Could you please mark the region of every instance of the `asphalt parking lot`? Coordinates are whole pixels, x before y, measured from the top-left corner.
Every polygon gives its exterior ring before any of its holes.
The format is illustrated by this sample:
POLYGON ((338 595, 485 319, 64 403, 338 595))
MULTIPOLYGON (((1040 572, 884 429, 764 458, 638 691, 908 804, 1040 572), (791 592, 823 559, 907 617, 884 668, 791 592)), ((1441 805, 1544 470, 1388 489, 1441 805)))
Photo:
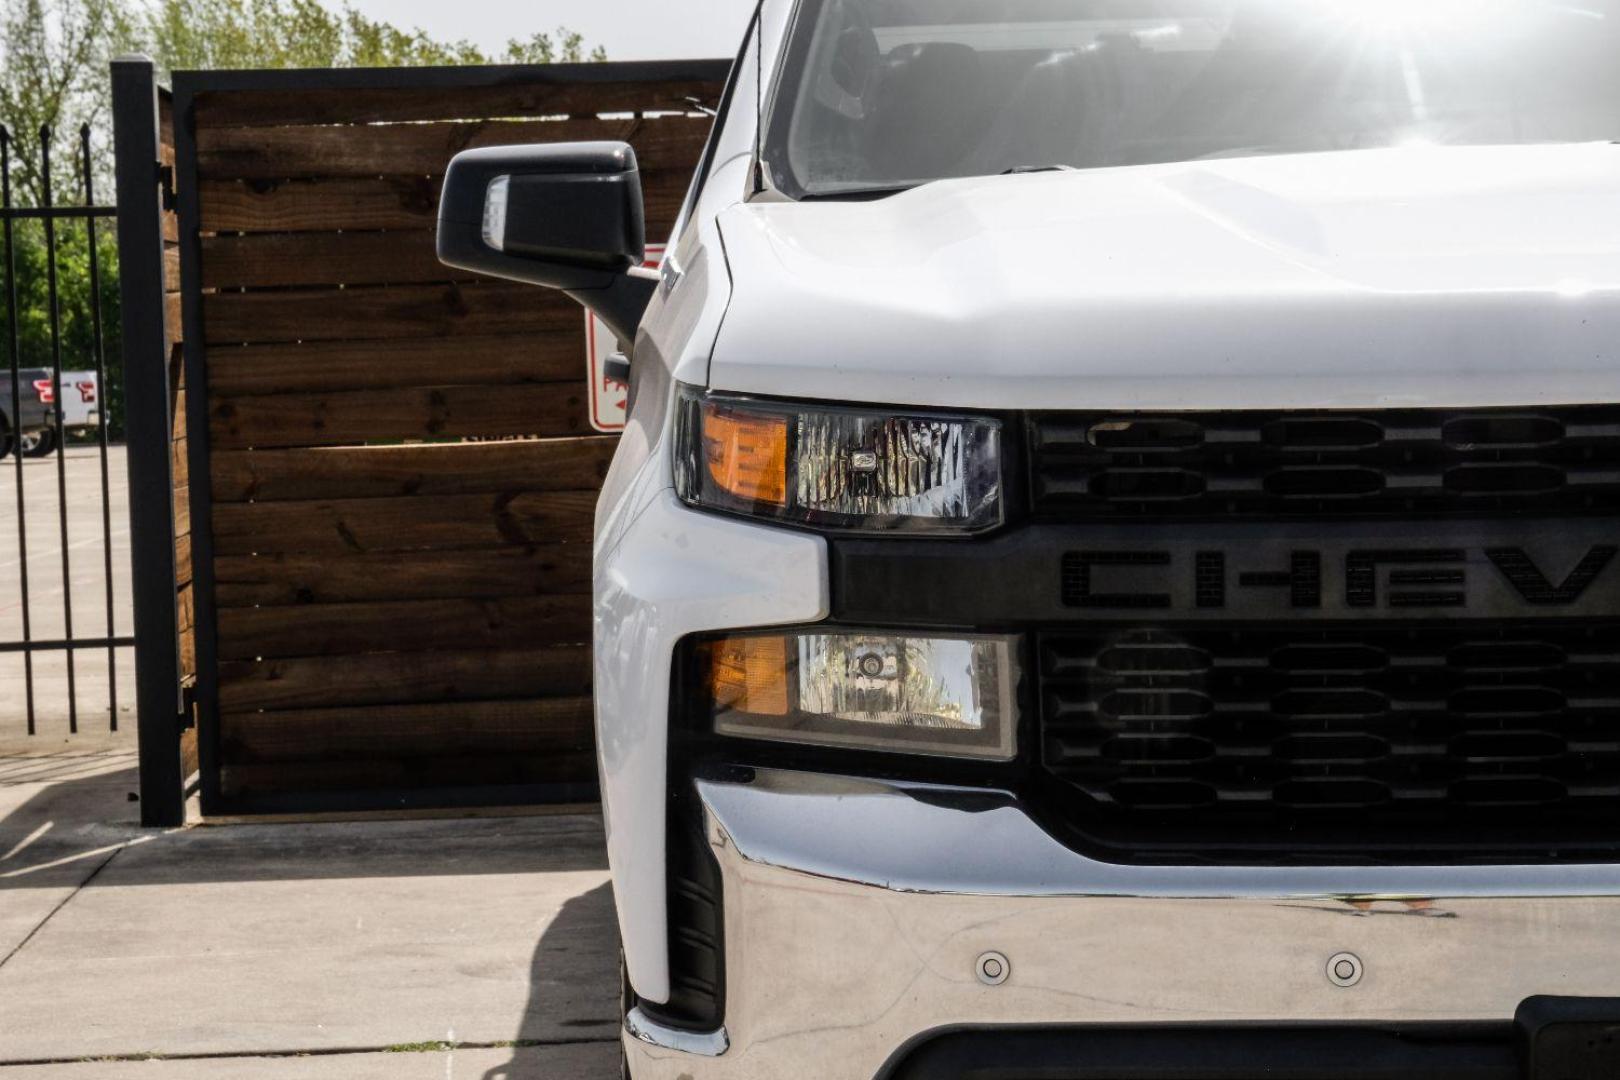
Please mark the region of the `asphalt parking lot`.
MULTIPOLYGON (((16 458, 0 459, 0 754, 22 742, 25 747, 41 749, 67 741, 69 724, 68 665, 64 652, 34 653, 32 665, 37 736, 27 738, 27 663, 23 653, 6 648, 24 638, 23 572, 26 565, 28 629, 33 640, 61 640, 67 635, 69 610, 75 638, 108 637, 109 613, 106 555, 111 550, 111 637, 132 634, 126 461, 124 447, 109 447, 107 464, 110 549, 103 527, 100 450, 97 446, 72 444, 62 460, 66 494, 67 574, 64 582, 62 518, 57 456, 23 461, 21 482, 23 530, 19 532, 16 458)), ((73 671, 81 735, 74 745, 102 741, 109 730, 114 687, 120 721, 133 721, 133 649, 117 649, 110 664, 107 650, 77 650, 73 671)))

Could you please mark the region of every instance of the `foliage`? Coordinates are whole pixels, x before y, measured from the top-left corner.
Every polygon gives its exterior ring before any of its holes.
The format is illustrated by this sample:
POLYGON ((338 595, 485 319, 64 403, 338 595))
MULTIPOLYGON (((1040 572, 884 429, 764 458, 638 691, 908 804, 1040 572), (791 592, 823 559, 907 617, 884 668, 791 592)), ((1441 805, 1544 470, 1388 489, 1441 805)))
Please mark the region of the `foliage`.
POLYGON ((565 28, 558 28, 554 34, 536 33, 527 39, 510 39, 499 61, 514 64, 535 64, 559 62, 603 62, 608 58, 605 50, 600 45, 586 53, 583 36, 565 28))
POLYGON ((79 124, 102 125, 108 114, 107 64, 121 40, 127 39, 128 27, 112 0, 0 0, 0 122, 5 123, 16 144, 12 148, 12 186, 14 199, 26 205, 39 205, 43 197, 42 170, 35 143, 42 129, 51 129, 53 160, 71 167, 58 169, 52 193, 60 201, 71 196, 76 185, 74 134, 79 124))
POLYGON ((374 67, 483 64, 495 62, 541 63, 606 59, 600 48, 587 54, 582 37, 565 29, 508 42, 505 52, 493 56, 468 41, 438 41, 419 29, 404 29, 367 17, 348 6, 336 11, 317 0, 154 0, 134 26, 134 38, 168 70, 217 68, 374 67))

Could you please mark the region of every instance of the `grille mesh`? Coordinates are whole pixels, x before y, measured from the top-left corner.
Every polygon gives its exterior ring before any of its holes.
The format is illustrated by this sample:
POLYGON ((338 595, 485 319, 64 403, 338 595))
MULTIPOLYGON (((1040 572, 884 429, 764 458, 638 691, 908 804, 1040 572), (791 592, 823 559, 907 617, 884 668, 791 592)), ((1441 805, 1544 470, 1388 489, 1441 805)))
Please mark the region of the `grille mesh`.
POLYGON ((1036 513, 1052 518, 1080 520, 1141 517, 1262 516, 1364 517, 1522 512, 1580 514, 1620 509, 1620 406, 1582 406, 1533 411, 1390 410, 1361 413, 1253 412, 1193 413, 1165 416, 1095 413, 1035 414, 1029 424, 1033 495, 1036 513))
POLYGON ((1107 817, 1150 818, 1160 825, 1182 822, 1231 840, 1283 838, 1297 823, 1342 821, 1363 829, 1380 820, 1406 831, 1428 821, 1477 822, 1481 813, 1509 814, 1518 825, 1555 826, 1574 820, 1610 822, 1609 837, 1620 841, 1620 620, 1573 623, 1453 623, 1419 626, 1376 624, 1322 629, 1282 623, 1235 628, 1154 629, 1100 628, 1042 634, 1038 640, 1044 767, 1107 817))

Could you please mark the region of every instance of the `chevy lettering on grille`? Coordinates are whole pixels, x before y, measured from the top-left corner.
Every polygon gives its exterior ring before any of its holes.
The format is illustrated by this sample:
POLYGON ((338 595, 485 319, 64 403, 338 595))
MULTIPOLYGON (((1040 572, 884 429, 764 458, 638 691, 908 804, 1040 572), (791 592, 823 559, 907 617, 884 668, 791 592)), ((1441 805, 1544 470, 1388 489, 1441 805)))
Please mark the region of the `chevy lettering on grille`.
POLYGON ((1390 548, 1354 548, 1343 553, 1316 548, 1290 549, 1279 566, 1265 569, 1244 569, 1257 564, 1247 553, 1222 551, 1082 550, 1065 553, 1062 564, 1062 596, 1066 606, 1106 610, 1166 610, 1176 607, 1177 594, 1168 584, 1178 573, 1184 577, 1196 608, 1226 613, 1234 606, 1270 601, 1294 609, 1312 610, 1335 605, 1348 609, 1452 609, 1516 601, 1522 607, 1573 607, 1612 569, 1619 546, 1596 543, 1564 573, 1565 559, 1540 563, 1533 551, 1522 546, 1390 548), (1498 580, 1471 585, 1470 574, 1491 573, 1498 580), (1330 577, 1340 587, 1335 596, 1328 596, 1330 577), (1333 574, 1324 564, 1329 556, 1336 560, 1333 574))
POLYGON ((1292 622, 1608 618, 1620 616, 1620 523, 1607 518, 1499 520, 1219 522, 1185 523, 1112 522, 1094 525, 1035 525, 967 546, 845 542, 835 554, 834 592, 839 618, 989 626, 1109 622, 1146 625, 1286 619, 1292 622))

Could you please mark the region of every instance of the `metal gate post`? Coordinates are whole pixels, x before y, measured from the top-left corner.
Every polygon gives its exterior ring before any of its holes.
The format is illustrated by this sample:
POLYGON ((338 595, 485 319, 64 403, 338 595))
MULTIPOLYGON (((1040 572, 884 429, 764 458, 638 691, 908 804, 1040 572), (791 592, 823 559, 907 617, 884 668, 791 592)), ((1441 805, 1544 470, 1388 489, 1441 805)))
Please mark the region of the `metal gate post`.
POLYGON ((139 56, 118 58, 112 65, 120 287, 122 313, 133 598, 136 645, 136 687, 142 823, 149 826, 176 826, 184 823, 184 775, 180 743, 184 725, 180 676, 171 436, 173 428, 169 389, 162 220, 158 94, 153 62, 139 56))

